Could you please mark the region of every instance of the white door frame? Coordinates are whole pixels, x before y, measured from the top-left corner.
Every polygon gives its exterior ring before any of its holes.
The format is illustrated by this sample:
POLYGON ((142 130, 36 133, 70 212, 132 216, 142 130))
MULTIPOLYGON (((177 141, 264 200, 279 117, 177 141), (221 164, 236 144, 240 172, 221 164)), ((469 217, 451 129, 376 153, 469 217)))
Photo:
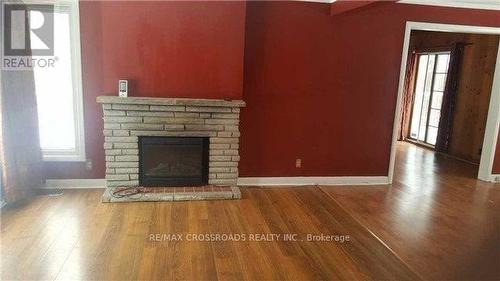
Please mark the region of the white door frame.
MULTIPOLYGON (((464 33, 485 34, 500 35, 500 27, 494 27, 471 26, 461 25, 443 24, 420 22, 415 22, 407 21, 406 25, 403 48, 397 99, 393 131, 391 151, 388 175, 390 184, 393 180, 396 151, 396 145, 398 134, 400 127, 402 100, 408 55, 411 31, 416 30, 445 32, 464 33)), ((496 63, 486 127, 479 169, 478 178, 484 181, 494 182, 497 175, 492 175, 492 170, 494 159, 500 123, 500 46, 499 48, 496 63)))

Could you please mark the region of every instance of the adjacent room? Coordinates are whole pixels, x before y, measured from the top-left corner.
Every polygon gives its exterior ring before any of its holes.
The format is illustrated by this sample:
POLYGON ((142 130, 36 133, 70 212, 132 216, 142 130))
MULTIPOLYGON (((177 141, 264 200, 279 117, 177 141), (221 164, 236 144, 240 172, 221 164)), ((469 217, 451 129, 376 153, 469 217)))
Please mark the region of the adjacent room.
POLYGON ((490 102, 498 48, 499 36, 491 35, 444 32, 412 31, 410 41, 410 52, 406 71, 400 134, 399 139, 474 165, 479 166, 481 157, 490 102))
POLYGON ((0 280, 500 280, 500 4, 497 0, 417 1, 353 1, 343 0, 249 1, 15 0, 1 4, 0 149, 0 280))

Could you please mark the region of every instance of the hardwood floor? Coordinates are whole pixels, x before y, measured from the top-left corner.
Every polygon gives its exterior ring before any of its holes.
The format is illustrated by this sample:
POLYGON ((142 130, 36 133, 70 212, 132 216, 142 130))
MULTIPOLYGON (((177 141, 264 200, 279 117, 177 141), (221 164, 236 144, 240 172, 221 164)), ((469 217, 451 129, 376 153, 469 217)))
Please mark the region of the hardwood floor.
POLYGON ((390 186, 257 188, 242 188, 243 200, 225 201, 172 202, 103 204, 99 201, 103 190, 68 190, 59 197, 39 196, 27 204, 14 209, 1 210, 1 280, 23 279, 66 280, 121 280, 144 279, 167 280, 206 280, 210 279, 255 280, 283 279, 296 280, 340 279, 345 280, 406 280, 454 278, 459 279, 499 279, 499 186, 483 183, 469 178, 474 174, 474 167, 447 160, 428 151, 402 144, 398 151, 396 183, 390 186), (188 234, 246 234, 246 241, 205 242, 187 241, 188 234), (350 235, 350 242, 307 241, 307 234, 350 235), (279 241, 247 241, 254 234, 281 234, 279 241), (182 234, 183 241, 161 239, 152 239, 151 234, 182 234), (282 241, 285 233, 299 234, 299 241, 282 241))
POLYGON ((426 279, 500 280, 500 185, 487 183, 474 179, 477 173, 477 166, 436 154, 430 150, 406 143, 400 143, 397 152, 395 180, 393 186, 337 187, 320 187, 326 192, 358 221, 369 229, 400 257, 408 265, 426 279))
POLYGON ((413 280, 418 278, 380 242, 316 187, 296 187, 298 188, 272 189, 251 188, 243 190, 243 200, 219 201, 103 204, 99 203, 102 190, 70 190, 60 197, 39 197, 26 206, 16 210, 8 210, 2 214, 2 279, 54 279, 58 280, 81 279, 107 279, 204 280, 208 279, 257 280, 271 279, 306 280, 330 279, 365 280, 370 279, 413 280), (248 235, 252 233, 272 234, 297 233, 305 240, 307 234, 341 234, 350 235, 352 241, 343 243, 297 241, 258 242, 254 241, 232 242, 150 241, 150 234, 178 233, 187 238, 187 233, 244 233, 248 235))

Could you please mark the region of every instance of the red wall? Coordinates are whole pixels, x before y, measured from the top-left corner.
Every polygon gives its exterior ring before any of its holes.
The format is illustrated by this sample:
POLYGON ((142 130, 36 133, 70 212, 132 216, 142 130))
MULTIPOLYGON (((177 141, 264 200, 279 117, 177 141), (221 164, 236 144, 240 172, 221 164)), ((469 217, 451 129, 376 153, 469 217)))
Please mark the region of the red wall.
MULTIPOLYGON (((500 26, 500 12, 468 10, 386 3, 379 3, 332 17, 328 4, 296 2, 159 2, 81 2, 82 56, 87 157, 94 161, 94 170, 86 171, 82 163, 47 163, 48 178, 104 178, 104 162, 101 109, 95 102, 95 96, 106 94, 116 95, 117 79, 127 78, 132 80, 132 95, 219 98, 226 97, 243 98, 248 106, 242 111, 240 176, 288 176, 311 175, 324 176, 347 175, 387 175, 390 147, 405 24, 405 20, 492 26, 500 26), (295 168, 295 158, 303 158, 303 169, 295 168)), ((497 169, 500 170, 500 148, 497 152, 497 169)))
POLYGON ((225 98, 241 99, 243 80, 243 61, 246 2, 168 1, 110 1, 106 2, 88 1, 80 1, 80 20, 82 55, 85 125, 87 158, 93 160, 94 168, 89 171, 85 169, 84 163, 46 163, 45 167, 47 178, 104 178, 104 158, 102 128, 102 110, 95 100, 98 95, 116 95, 118 79, 130 79, 129 94, 133 96, 162 97, 225 98))
POLYGON ((132 94, 139 96, 161 96, 219 98, 228 97, 241 100, 242 90, 244 38, 245 10, 245 2, 179 2, 163 1, 141 2, 118 2, 111 1, 101 4, 102 22, 102 52, 105 56, 102 62, 103 72, 103 92, 116 94, 117 90, 117 81, 124 78, 132 80, 132 94))
POLYGON ((247 15, 245 59, 244 95, 247 106, 242 112, 241 165, 240 176, 292 176, 387 175, 405 24, 405 20, 493 26, 500 26, 500 12, 471 10, 386 3, 374 4, 330 18, 328 5, 296 2, 248 2, 247 15), (295 158, 302 158, 302 169, 295 168, 295 158))

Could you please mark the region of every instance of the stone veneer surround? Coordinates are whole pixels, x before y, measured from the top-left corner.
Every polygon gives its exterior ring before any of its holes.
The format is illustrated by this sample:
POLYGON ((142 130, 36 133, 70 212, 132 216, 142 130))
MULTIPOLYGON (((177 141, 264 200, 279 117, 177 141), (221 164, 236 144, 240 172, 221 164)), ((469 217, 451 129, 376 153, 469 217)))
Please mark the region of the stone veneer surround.
POLYGON ((105 140, 104 144, 106 165, 106 187, 129 186, 139 186, 139 159, 138 136, 150 136, 209 137, 209 184, 214 185, 233 186, 237 185, 239 156, 239 122, 240 108, 245 106, 244 102, 240 100, 193 99, 171 98, 145 98, 131 97, 123 98, 115 96, 101 96, 96 99, 103 106, 104 132, 105 140))

